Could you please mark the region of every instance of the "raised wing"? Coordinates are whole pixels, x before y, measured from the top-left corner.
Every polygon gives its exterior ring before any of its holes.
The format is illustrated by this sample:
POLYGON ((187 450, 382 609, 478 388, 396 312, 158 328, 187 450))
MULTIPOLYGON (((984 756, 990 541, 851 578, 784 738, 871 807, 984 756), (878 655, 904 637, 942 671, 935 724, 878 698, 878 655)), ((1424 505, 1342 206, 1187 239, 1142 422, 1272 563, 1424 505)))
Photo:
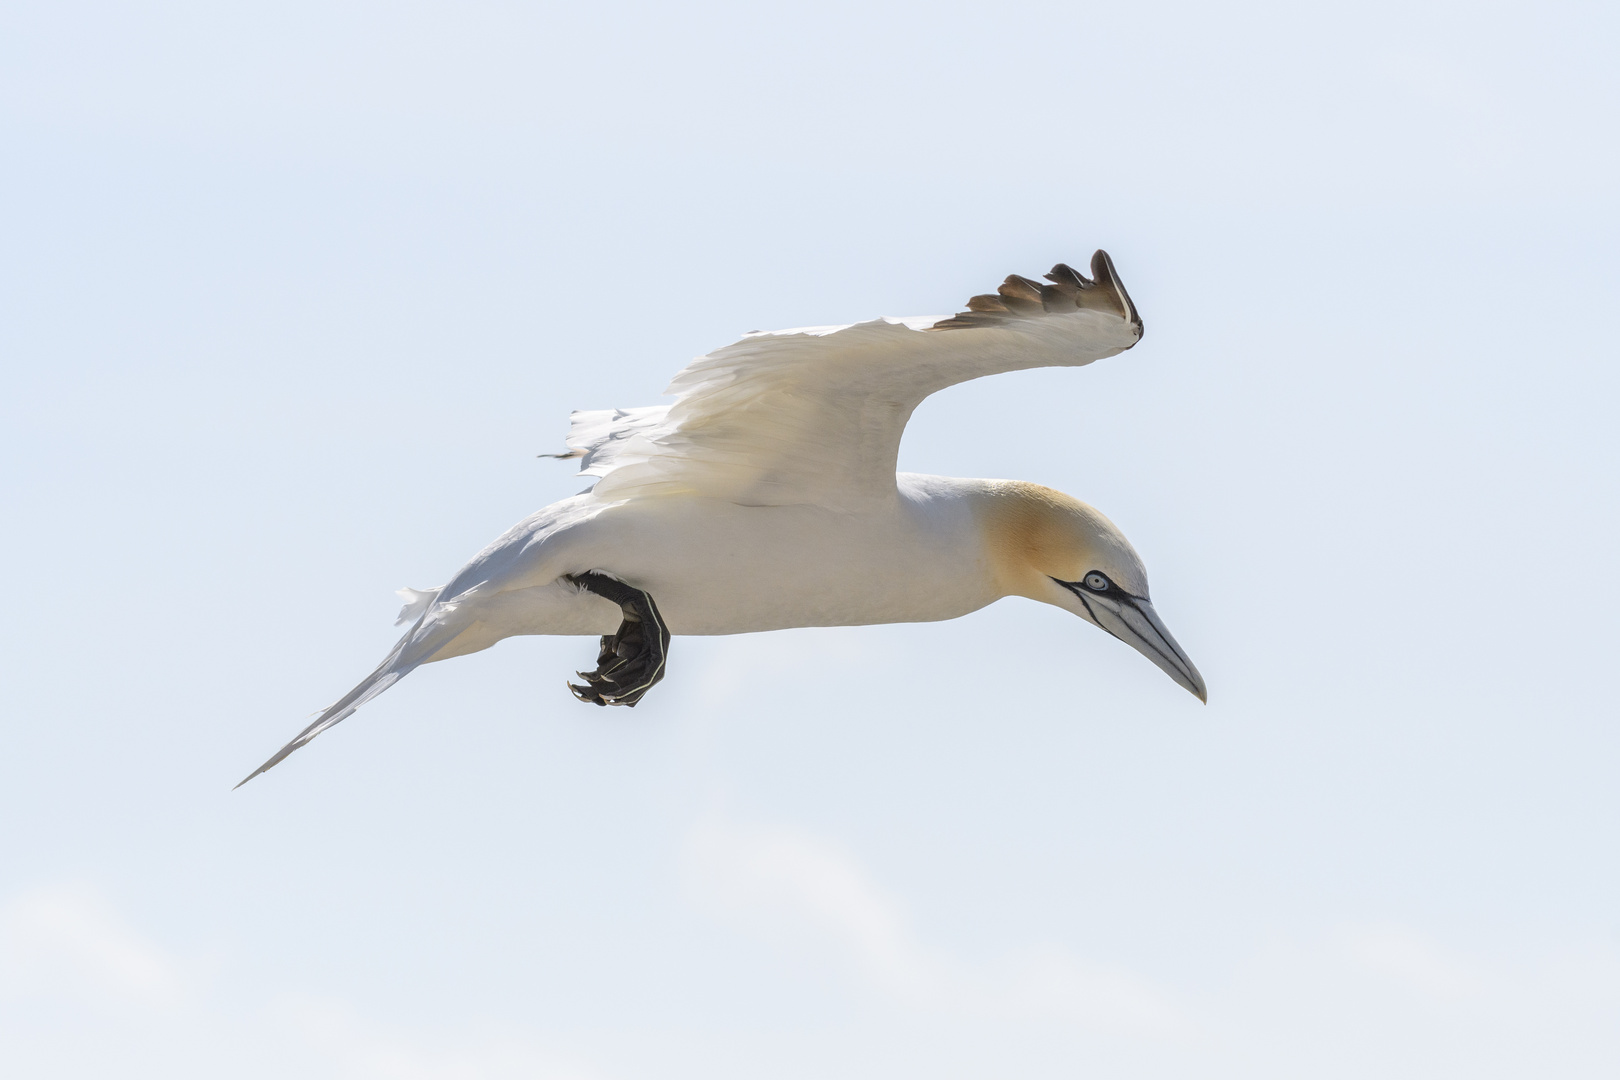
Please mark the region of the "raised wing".
POLYGON ((1105 251, 1092 258, 1090 279, 1061 263, 1046 275, 1048 285, 1011 275, 993 295, 975 296, 957 316, 874 320, 850 325, 751 333, 736 343, 697 359, 677 375, 666 391, 677 398, 669 407, 574 413, 567 456, 584 457, 584 473, 600 476, 595 494, 614 499, 687 493, 752 505, 814 504, 844 510, 893 495, 899 443, 910 414, 926 396, 950 385, 999 372, 1046 366, 1080 366, 1131 348, 1142 336, 1141 322, 1105 251))

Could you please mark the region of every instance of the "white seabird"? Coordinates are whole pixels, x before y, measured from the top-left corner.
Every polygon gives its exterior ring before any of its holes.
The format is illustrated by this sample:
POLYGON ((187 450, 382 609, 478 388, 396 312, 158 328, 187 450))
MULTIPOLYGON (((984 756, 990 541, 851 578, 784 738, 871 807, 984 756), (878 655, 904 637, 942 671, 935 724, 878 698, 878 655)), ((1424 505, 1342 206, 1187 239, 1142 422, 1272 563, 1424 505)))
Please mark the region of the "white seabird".
POLYGON ((241 783, 264 772, 422 664, 476 652, 514 635, 602 635, 598 665, 573 692, 584 702, 633 706, 663 677, 671 634, 720 635, 800 627, 948 620, 1006 596, 1023 596, 1068 610, 1134 647, 1203 701, 1204 681, 1153 610, 1143 564, 1125 537, 1101 513, 1067 495, 1027 482, 896 474, 899 443, 908 418, 924 397, 953 384, 1000 372, 1047 366, 1080 366, 1130 349, 1142 336, 1141 321, 1106 252, 1095 253, 1089 279, 1061 263, 1040 283, 1016 275, 954 317, 884 318, 850 325, 757 332, 692 362, 670 383, 671 406, 573 413, 567 445, 596 486, 538 511, 486 547, 442 589, 402 591, 409 630, 375 670, 241 783))

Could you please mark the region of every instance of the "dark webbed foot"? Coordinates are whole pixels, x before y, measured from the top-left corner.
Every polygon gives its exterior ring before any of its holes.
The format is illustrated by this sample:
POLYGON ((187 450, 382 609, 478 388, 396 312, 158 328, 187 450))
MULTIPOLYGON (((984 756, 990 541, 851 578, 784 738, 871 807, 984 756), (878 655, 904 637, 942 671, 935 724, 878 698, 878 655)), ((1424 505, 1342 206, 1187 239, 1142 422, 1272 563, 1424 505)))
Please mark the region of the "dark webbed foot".
POLYGON ((588 683, 584 686, 569 683, 569 688, 579 700, 600 705, 635 706, 650 688, 664 677, 670 635, 651 597, 644 592, 603 574, 591 572, 567 576, 568 580, 581 588, 619 604, 625 618, 617 633, 602 637, 596 671, 576 673, 588 683))

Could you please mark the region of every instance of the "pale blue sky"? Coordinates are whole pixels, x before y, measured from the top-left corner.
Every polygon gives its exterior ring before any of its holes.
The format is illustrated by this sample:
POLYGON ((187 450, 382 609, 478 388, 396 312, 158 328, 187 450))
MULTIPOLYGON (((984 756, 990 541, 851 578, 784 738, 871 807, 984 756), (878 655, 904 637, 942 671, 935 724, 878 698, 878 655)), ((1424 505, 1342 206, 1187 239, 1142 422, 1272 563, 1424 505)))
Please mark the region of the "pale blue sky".
POLYGON ((0 782, 0 1072, 26 1077, 653 1078, 1251 1078, 1612 1077, 1620 1066, 1620 742, 1613 703, 1616 573, 1617 22, 1612 5, 733 5, 305 4, 14 4, 0 8, 0 494, 12 600, 0 657, 7 745, 0 782), (581 707, 561 684, 595 655, 589 639, 525 639, 423 670, 244 790, 229 787, 368 670, 393 641, 398 586, 436 586, 511 522, 581 485, 556 461, 569 409, 648 405, 685 360, 751 329, 947 311, 1012 272, 1029 274, 1109 249, 1147 324, 1141 347, 1086 369, 1023 373, 951 389, 920 408, 901 453, 906 469, 1043 481, 1099 506, 1147 559, 1157 606, 1210 683, 1206 709, 1131 650, 1061 612, 1011 600, 954 623, 675 640, 669 679, 635 712, 581 707))

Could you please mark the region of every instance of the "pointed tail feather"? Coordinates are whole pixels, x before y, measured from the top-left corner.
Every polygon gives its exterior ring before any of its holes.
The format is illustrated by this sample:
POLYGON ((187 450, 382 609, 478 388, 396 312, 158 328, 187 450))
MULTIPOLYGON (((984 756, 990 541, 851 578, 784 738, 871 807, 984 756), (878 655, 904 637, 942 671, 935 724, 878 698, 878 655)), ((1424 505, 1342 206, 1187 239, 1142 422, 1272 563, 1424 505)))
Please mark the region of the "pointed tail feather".
POLYGON ((294 751, 343 720, 423 663, 427 662, 464 629, 466 625, 459 620, 438 619, 430 623, 425 612, 377 668, 343 697, 328 707, 301 733, 235 786, 239 788, 250 780, 274 767, 294 751))

